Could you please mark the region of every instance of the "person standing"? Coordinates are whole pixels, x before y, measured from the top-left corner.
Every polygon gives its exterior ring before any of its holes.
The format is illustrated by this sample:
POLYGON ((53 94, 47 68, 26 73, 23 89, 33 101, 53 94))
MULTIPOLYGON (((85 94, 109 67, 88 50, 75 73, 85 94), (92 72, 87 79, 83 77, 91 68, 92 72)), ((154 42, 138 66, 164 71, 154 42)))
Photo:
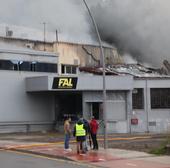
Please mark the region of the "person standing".
POLYGON ((69 144, 71 133, 71 128, 70 121, 71 123, 71 118, 67 118, 64 123, 64 135, 65 133, 64 142, 64 149, 68 151, 73 151, 71 150, 73 149, 69 148, 69 144))
MULTIPOLYGON (((87 143, 88 139, 87 141, 89 135, 89 144, 90 142, 90 126, 88 121, 84 118, 83 119, 83 120, 86 132, 86 139, 84 143, 85 150, 88 151, 88 141, 87 143)), ((91 145, 90 146, 91 148, 91 145)))
POLYGON ((97 135, 98 127, 99 127, 98 123, 94 117, 93 116, 90 122, 91 137, 92 138, 93 146, 93 150, 98 150, 98 146, 97 135))
POLYGON ((86 129, 82 118, 80 118, 77 123, 76 123, 74 127, 73 136, 76 137, 77 145, 77 154, 84 153, 86 153, 86 150, 84 148, 83 142, 84 143, 86 139, 86 129))

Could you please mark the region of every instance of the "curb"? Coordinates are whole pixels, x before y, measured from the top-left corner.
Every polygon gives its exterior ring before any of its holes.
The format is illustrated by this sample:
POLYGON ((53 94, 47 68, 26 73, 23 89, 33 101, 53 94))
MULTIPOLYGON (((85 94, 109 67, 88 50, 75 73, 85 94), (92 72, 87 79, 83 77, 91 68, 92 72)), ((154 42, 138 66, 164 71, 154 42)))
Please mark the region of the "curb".
POLYGON ((64 160, 67 161, 71 161, 75 162, 75 161, 64 156, 60 156, 56 155, 55 156, 53 155, 42 153, 36 152, 20 149, 16 149, 12 148, 14 149, 5 149, 3 150, 10 151, 14 151, 23 153, 28 154, 33 154, 38 156, 42 156, 51 158, 64 160))

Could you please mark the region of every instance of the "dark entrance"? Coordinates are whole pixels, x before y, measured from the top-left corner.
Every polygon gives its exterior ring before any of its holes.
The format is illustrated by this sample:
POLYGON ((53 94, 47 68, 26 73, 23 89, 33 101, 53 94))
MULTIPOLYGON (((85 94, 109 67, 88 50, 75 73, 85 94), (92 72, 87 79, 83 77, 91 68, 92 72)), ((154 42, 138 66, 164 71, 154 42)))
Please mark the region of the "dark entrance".
POLYGON ((55 95, 55 120, 58 121, 63 121, 65 117, 71 117, 72 121, 76 121, 78 116, 82 114, 82 93, 78 92, 60 92, 55 95))
POLYGON ((95 119, 100 120, 102 117, 102 103, 98 102, 93 102, 92 105, 92 116, 96 117, 95 118, 95 119))

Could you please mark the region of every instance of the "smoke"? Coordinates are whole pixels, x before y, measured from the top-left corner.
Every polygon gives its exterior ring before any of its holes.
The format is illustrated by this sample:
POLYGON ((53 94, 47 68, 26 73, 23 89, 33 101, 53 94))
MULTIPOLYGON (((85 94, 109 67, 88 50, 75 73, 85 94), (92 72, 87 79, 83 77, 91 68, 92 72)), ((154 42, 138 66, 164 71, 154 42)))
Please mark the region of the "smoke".
POLYGON ((58 33, 63 35, 64 36, 70 41, 92 41, 92 38, 90 34, 91 30, 91 29, 86 13, 86 9, 83 4, 82 1, 72 0, 31 0, 25 1, 27 0, 4 0, 6 1, 0 0, 1 3, 0 8, 0 23, 11 24, 22 26, 30 27, 33 28, 37 28, 43 31, 43 22, 47 23, 46 24, 46 31, 53 31, 55 32, 57 28, 58 33))
POLYGON ((143 0, 139 1, 135 0, 107 0, 103 1, 99 0, 95 0, 96 4, 91 7, 92 11, 94 15, 102 37, 105 40, 116 45, 123 54, 128 53, 133 56, 140 62, 146 62, 150 63, 154 66, 158 66, 162 63, 163 59, 170 59, 170 0, 143 0))
MULTIPOLYGON (((169 43, 170 44, 170 0, 143 0, 139 1, 135 0, 86 0, 90 6, 98 26, 103 39, 117 46, 122 55, 126 55, 126 54, 134 56, 139 62, 146 62, 150 63, 154 66, 159 66, 164 59, 169 59, 170 51, 169 43)), ((29 27, 33 28, 37 28, 43 31, 43 22, 46 22, 46 31, 58 31, 60 41, 60 35, 64 35, 66 40, 74 42, 94 42, 94 38, 93 26, 91 23, 87 10, 84 5, 82 0, 31 0, 28 1, 24 0, 0 0, 1 4, 0 9, 0 23, 6 23, 29 27)))

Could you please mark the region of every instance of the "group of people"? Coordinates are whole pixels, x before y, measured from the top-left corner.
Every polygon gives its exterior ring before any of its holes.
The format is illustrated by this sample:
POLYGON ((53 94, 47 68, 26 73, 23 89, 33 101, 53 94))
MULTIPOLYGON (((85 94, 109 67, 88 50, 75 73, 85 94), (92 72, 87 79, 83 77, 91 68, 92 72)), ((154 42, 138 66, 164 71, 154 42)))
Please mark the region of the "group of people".
POLYGON ((71 122, 71 118, 67 118, 64 123, 64 134, 65 132, 64 146, 65 150, 69 151, 73 150, 69 147, 69 141, 72 134, 73 132, 73 136, 76 137, 77 147, 77 152, 78 154, 82 153, 86 153, 88 150, 88 146, 90 146, 93 150, 98 150, 98 146, 97 135, 98 127, 99 127, 98 123, 94 117, 93 116, 89 122, 85 119, 82 117, 78 119, 78 120, 74 126, 74 127, 73 131, 72 131, 70 123, 71 122), (88 144, 89 141, 89 145, 88 144))

